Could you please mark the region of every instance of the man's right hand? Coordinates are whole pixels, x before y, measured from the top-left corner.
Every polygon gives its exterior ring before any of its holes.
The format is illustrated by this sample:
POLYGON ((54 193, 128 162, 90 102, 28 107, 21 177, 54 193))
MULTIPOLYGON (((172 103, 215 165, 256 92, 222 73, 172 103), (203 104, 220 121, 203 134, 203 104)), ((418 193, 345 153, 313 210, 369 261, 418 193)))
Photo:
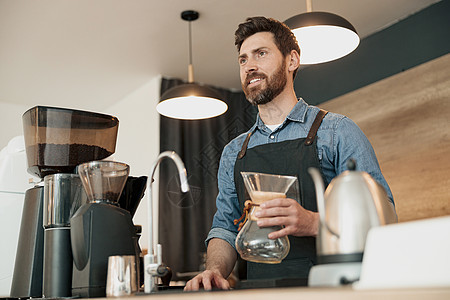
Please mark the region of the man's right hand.
POLYGON ((186 283, 184 291, 198 291, 202 286, 206 290, 212 290, 213 287, 226 290, 230 289, 229 282, 217 271, 206 270, 199 274, 186 283))

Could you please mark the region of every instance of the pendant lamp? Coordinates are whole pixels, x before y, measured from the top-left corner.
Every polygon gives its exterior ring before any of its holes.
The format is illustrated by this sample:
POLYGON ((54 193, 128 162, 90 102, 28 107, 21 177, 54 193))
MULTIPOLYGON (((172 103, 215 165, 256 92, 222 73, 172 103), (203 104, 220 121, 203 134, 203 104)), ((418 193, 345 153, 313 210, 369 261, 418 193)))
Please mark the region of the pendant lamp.
POLYGON ((189 22, 189 54, 188 77, 188 83, 180 85, 170 89, 163 93, 160 102, 157 106, 157 110, 160 114, 170 118, 190 120, 194 120, 210 118, 218 116, 224 113, 228 107, 226 103, 221 100, 221 95, 213 89, 203 85, 195 83, 194 82, 192 59, 191 24, 191 22, 198 19, 199 15, 197 11, 188 10, 181 13, 181 18, 184 20, 189 22))
POLYGON ((360 40, 356 30, 350 22, 338 15, 326 12, 312 12, 312 0, 306 0, 307 12, 291 17, 284 22, 292 31, 296 37, 301 50, 300 59, 300 64, 317 64, 332 61, 340 58, 352 52, 358 47, 360 40))

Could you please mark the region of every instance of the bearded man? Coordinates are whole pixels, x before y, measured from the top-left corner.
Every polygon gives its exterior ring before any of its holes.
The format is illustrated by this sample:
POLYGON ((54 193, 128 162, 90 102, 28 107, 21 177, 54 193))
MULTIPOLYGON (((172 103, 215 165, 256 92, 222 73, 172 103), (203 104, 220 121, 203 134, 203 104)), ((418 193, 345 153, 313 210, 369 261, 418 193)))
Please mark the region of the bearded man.
POLYGON ((238 58, 242 88, 248 101, 259 108, 256 122, 250 130, 231 141, 223 150, 218 173, 218 181, 219 193, 216 200, 217 210, 207 240, 207 251, 206 270, 189 281, 185 287, 187 291, 212 288, 229 289, 230 285, 226 279, 234 267, 238 254, 235 249, 235 242, 239 227, 232 221, 240 218, 246 201, 244 184, 240 172, 257 172, 298 177, 300 199, 278 198, 263 203, 256 214, 258 227, 281 226, 280 230, 270 233, 267 238, 273 239, 288 236, 291 245, 289 255, 279 264, 247 263, 247 279, 277 279, 290 278, 307 279, 310 268, 316 264, 316 247, 315 238, 318 232, 319 222, 314 185, 307 170, 312 167, 321 171, 326 187, 334 177, 347 170, 346 163, 351 157, 357 161, 357 170, 367 172, 384 187, 393 205, 393 197, 388 185, 382 174, 372 146, 364 134, 354 122, 345 116, 328 112, 307 104, 303 99, 297 98, 294 88, 294 79, 300 64, 300 50, 295 37, 286 25, 273 19, 262 17, 254 17, 239 25, 235 35, 235 43, 239 53, 238 58))

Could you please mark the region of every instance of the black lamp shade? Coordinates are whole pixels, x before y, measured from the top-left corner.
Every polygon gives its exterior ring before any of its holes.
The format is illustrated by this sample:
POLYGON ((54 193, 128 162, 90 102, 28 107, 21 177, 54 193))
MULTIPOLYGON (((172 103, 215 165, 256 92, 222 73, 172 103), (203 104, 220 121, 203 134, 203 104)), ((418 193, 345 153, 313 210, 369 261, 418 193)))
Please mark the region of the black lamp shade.
POLYGON ((338 15, 331 13, 326 12, 322 12, 316 11, 318 12, 309 12, 297 15, 292 17, 288 19, 284 22, 289 28, 294 29, 301 27, 313 26, 318 25, 325 25, 338 26, 346 28, 355 32, 356 34, 356 30, 352 24, 344 18, 338 15))
POLYGON ((217 92, 211 88, 206 86, 195 83, 185 83, 187 84, 182 84, 169 89, 162 94, 160 102, 172 98, 183 97, 195 95, 197 96, 214 98, 222 100, 222 95, 217 92))
POLYGON ((301 50, 300 64, 313 64, 331 61, 342 57, 350 53, 356 49, 359 44, 359 37, 353 25, 348 21, 342 17, 328 12, 308 12, 291 17, 284 22, 293 32, 297 39, 301 50))

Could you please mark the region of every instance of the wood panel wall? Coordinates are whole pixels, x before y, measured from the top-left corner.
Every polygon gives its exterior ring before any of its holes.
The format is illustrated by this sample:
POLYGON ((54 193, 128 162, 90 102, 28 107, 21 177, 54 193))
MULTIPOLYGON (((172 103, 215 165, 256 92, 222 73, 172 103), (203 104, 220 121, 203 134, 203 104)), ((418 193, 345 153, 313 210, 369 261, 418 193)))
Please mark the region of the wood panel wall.
POLYGON ((321 104, 324 109, 346 115, 356 122, 370 140, 376 152, 382 171, 392 190, 400 223, 401 222, 441 216, 450 214, 450 53, 441 57, 401 73, 321 104))

